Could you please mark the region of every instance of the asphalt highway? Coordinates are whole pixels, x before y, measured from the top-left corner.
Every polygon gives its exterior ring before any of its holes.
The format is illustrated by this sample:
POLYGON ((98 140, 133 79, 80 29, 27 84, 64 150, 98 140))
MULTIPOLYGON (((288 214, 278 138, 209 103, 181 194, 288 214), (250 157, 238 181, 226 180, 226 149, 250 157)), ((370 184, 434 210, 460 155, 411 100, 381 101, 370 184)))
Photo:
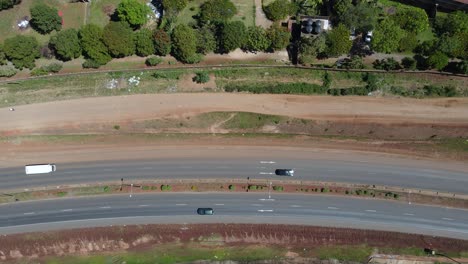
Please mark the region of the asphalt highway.
POLYGON ((11 168, 0 168, 0 190, 19 189, 44 186, 112 181, 119 183, 122 177, 126 183, 139 179, 177 179, 222 178, 281 179, 285 178, 273 175, 275 168, 295 168, 295 176, 286 178, 295 180, 312 180, 398 186, 410 188, 425 189, 466 194, 468 190, 468 174, 459 171, 433 168, 415 160, 413 165, 407 164, 384 162, 375 162, 364 159, 350 160, 317 159, 304 152, 284 151, 282 158, 264 151, 261 158, 251 155, 223 158, 223 152, 216 153, 210 157, 198 157, 160 158, 156 159, 109 161, 78 163, 58 163, 56 172, 48 174, 25 175, 23 165, 11 168))
POLYGON ((35 201, 0 205, 0 234, 34 231, 42 231, 55 229, 118 224, 159 223, 236 222, 252 222, 294 224, 322 225, 396 231, 453 237, 464 239, 468 239, 468 210, 434 207, 375 200, 352 199, 337 197, 311 196, 287 194, 275 194, 269 200, 267 194, 218 194, 196 193, 169 193, 167 194, 142 194, 89 197, 35 201), (195 211, 199 207, 212 207, 216 213, 212 216, 198 216, 195 211))

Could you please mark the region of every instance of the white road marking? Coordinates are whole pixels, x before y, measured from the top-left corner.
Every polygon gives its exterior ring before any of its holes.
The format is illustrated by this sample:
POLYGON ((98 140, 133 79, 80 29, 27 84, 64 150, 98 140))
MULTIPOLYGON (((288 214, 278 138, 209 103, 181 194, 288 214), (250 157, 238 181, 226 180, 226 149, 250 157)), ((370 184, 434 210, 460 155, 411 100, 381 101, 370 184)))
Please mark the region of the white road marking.
POLYGON ((257 211, 260 212, 272 212, 274 211, 270 209, 264 210, 266 209, 261 209, 257 211))
POLYGON ((275 173, 267 172, 261 172, 258 174, 265 175, 272 175, 275 173))
POLYGON ((404 215, 410 216, 414 216, 414 214, 410 213, 404 213, 404 215))
POLYGON ((186 206, 188 204, 176 204, 176 206, 186 206))
POLYGON ((340 208, 334 207, 326 207, 329 209, 333 210, 337 210, 340 208))
POLYGON ((138 207, 148 207, 150 205, 144 205, 146 204, 142 205, 138 205, 138 207))
POLYGON ((298 208, 299 207, 303 207, 299 205, 290 205, 290 207, 298 208))
POLYGON ((260 204, 250 204, 253 206, 263 206, 260 204))
POLYGON ((444 218, 446 217, 442 218, 442 220, 452 221, 455 219, 449 218, 444 218))
POLYGON ((217 206, 223 206, 225 204, 214 204, 217 206))
POLYGON ((27 212, 29 213, 24 213, 24 215, 32 215, 36 213, 33 212, 27 212))
POLYGON ((375 213, 377 211, 375 210, 364 210, 367 212, 371 212, 375 213))
POLYGON ((260 161, 261 164, 273 164, 277 162, 271 161, 260 161))
POLYGON ((269 199, 265 198, 258 199, 261 201, 275 201, 275 199, 267 198, 269 199))
POLYGON ((98 208, 102 209, 109 209, 112 207, 108 206, 105 206, 101 207, 98 208))
POLYGON ((64 212, 68 212, 73 210, 71 209, 64 209, 60 211, 64 212))

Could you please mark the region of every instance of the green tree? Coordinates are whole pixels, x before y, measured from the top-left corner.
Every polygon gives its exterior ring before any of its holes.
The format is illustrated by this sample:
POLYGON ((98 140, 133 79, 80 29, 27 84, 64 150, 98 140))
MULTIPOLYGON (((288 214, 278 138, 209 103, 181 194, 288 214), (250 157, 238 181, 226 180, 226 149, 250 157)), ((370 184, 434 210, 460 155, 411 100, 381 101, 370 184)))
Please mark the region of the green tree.
POLYGON ((181 11, 185 8, 188 2, 187 0, 163 0, 162 3, 163 7, 165 11, 170 13, 170 15, 175 15, 181 11))
POLYGON ((352 46, 352 42, 349 38, 349 31, 347 27, 341 24, 334 28, 326 34, 326 41, 327 47, 325 53, 329 56, 338 56, 349 53, 352 46))
POLYGON ((145 57, 155 53, 155 48, 153 40, 153 32, 151 32, 151 30, 145 28, 135 33, 136 54, 145 57))
POLYGON ((429 56, 427 60, 427 65, 428 63, 429 67, 434 68, 440 71, 442 70, 448 65, 449 59, 447 55, 440 51, 436 51, 435 53, 429 56))
POLYGON ((401 39, 405 36, 405 32, 391 19, 388 18, 381 21, 377 27, 374 33, 373 39, 372 46, 374 50, 380 52, 391 53, 398 50, 400 43, 401 39))
POLYGON ((438 34, 441 35, 447 33, 450 35, 454 35, 456 33, 467 32, 468 30, 468 13, 461 11, 455 11, 457 12, 450 13, 444 18, 439 17, 438 16, 435 24, 435 28, 438 34))
POLYGON ((0 0, 0 10, 7 9, 11 8, 12 7, 17 4, 21 3, 21 0, 0 0))
POLYGON ((214 22, 223 23, 227 21, 231 18, 237 13, 237 9, 233 3, 229 0, 209 0, 202 4, 200 14, 200 19, 202 23, 214 22))
POLYGON ((282 50, 286 48, 289 45, 290 41, 291 34, 284 28, 276 24, 271 25, 267 30, 267 36, 269 39, 271 43, 269 50, 273 51, 282 50))
POLYGON ((111 59, 108 48, 103 41, 103 29, 98 26, 94 24, 88 24, 83 26, 79 32, 79 36, 83 54, 88 60, 87 65, 95 67, 100 65, 104 65, 110 61, 111 59))
POLYGON ((404 57, 401 62, 402 66, 406 69, 409 70, 415 70, 416 68, 416 60, 410 57, 404 57))
POLYGON ((196 34, 195 30, 188 26, 184 24, 178 24, 174 29, 172 36, 172 55, 179 61, 187 63, 192 62, 192 58, 196 55, 196 34))
POLYGON ((297 16, 298 15, 310 15, 308 16, 316 15, 318 12, 317 7, 321 5, 322 4, 322 0, 294 0, 295 8, 297 16))
POLYGON ((37 31, 42 34, 47 34, 54 30, 59 31, 62 27, 62 18, 58 15, 58 11, 56 8, 50 7, 46 5, 41 3, 34 6, 30 9, 31 19, 30 23, 33 28, 37 31))
POLYGON ((133 31, 128 23, 123 21, 118 22, 110 21, 104 28, 103 36, 103 40, 109 50, 111 56, 117 58, 133 55, 135 52, 135 47, 133 31))
POLYGON ((197 52, 202 54, 206 54, 212 52, 216 49, 217 45, 217 40, 214 33, 216 29, 211 27, 211 26, 206 25, 197 30, 197 52))
POLYGON ((415 7, 407 7, 403 8, 397 9, 397 13, 392 17, 401 28, 414 34, 418 34, 428 29, 429 25, 429 20, 427 14, 423 9, 415 7))
POLYGON ((246 41, 247 35, 246 29, 244 23, 240 21, 236 21, 224 24, 222 28, 220 42, 220 52, 227 53, 243 46, 246 41))
POLYGON ((247 33, 247 38, 243 48, 246 50, 253 52, 254 51, 265 51, 271 46, 271 42, 269 38, 267 36, 266 30, 261 27, 257 26, 253 26, 248 28, 247 33))
POLYGON ((405 33, 405 37, 403 37, 400 41, 398 50, 402 52, 410 52, 414 50, 418 45, 418 42, 416 34, 412 33, 405 33))
POLYGON ((299 41, 298 48, 298 62, 301 64, 310 64, 314 62, 319 54, 326 50, 326 38, 324 34, 320 34, 320 35, 314 38, 303 38, 299 41))
POLYGON ((210 78, 208 73, 204 72, 199 72, 191 79, 195 82, 201 84, 201 83, 205 83, 209 82, 210 78))
POLYGON ((72 59, 77 58, 81 55, 81 50, 80 41, 78 37, 78 31, 75 29, 69 29, 62 31, 58 32, 56 35, 51 37, 49 44, 55 52, 56 57, 60 60, 64 61, 68 61, 72 59))
POLYGON ((353 5, 351 0, 340 0, 334 3, 334 13, 333 20, 335 24, 343 23, 348 29, 354 28, 358 32, 366 32, 374 29, 377 24, 378 19, 380 11, 374 2, 360 1, 355 5, 353 5))
POLYGON ((119 20, 127 22, 131 27, 136 28, 140 27, 146 23, 148 19, 148 15, 151 13, 151 9, 146 5, 137 0, 122 0, 116 9, 116 13, 119 20))
POLYGON ((171 38, 168 33, 161 29, 158 29, 154 31, 153 36, 153 40, 155 49, 154 53, 157 55, 164 56, 170 53, 171 49, 171 38))
POLYGON ((0 65, 5 65, 7 62, 6 57, 2 43, 0 43, 0 65))
POLYGON ((468 60, 464 60, 459 62, 456 64, 456 71, 459 73, 464 74, 468 74, 468 60))
POLYGON ((3 48, 6 56, 13 64, 17 69, 22 70, 23 68, 27 68, 31 69, 35 67, 35 59, 40 56, 39 49, 39 44, 35 37, 31 36, 16 35, 16 36, 6 39, 5 39, 3 48))
POLYGON ((284 0, 275 0, 275 1, 268 5, 263 8, 266 16, 267 16, 267 18, 273 21, 283 20, 284 19, 289 15, 294 14, 296 11, 296 6, 292 3, 290 1, 284 0))

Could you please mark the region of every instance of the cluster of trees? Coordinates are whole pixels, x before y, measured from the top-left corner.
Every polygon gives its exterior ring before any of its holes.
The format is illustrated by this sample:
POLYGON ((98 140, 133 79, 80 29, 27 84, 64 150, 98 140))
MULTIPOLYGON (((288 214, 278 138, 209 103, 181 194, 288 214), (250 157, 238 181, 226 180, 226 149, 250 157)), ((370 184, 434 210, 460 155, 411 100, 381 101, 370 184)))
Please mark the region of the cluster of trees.
POLYGON ((13 6, 18 4, 21 3, 21 0, 0 0, 0 11, 6 9, 12 8, 13 6))
MULTIPOLYGON (((36 30, 42 34, 46 34, 56 30, 56 34, 51 37, 47 47, 56 58, 62 61, 68 61, 79 57, 83 55, 86 59, 82 66, 96 68, 106 64, 113 58, 120 58, 135 54, 144 57, 152 55, 164 56, 170 53, 178 60, 185 63, 197 63, 202 59, 203 55, 211 52, 226 53, 239 48, 252 52, 261 51, 273 51, 283 49, 290 43, 290 33, 276 24, 266 30, 260 27, 246 27, 241 21, 230 21, 237 12, 235 5, 229 0, 208 0, 201 7, 198 23, 194 25, 175 24, 175 16, 187 5, 187 0, 163 0, 163 5, 167 12, 166 19, 155 29, 142 28, 146 23, 151 10, 144 4, 137 0, 123 0, 116 9, 112 20, 103 28, 93 24, 88 24, 78 29, 71 29, 61 30, 61 20, 56 9, 43 4, 36 5, 31 9, 32 21, 36 30)), ((17 69, 27 68, 32 69, 36 66, 34 62, 41 54, 41 47, 33 36, 16 36, 5 40, 4 45, 0 46, 0 63, 9 59, 17 69)), ((158 59, 153 58, 146 63, 151 66, 160 63, 158 59)))

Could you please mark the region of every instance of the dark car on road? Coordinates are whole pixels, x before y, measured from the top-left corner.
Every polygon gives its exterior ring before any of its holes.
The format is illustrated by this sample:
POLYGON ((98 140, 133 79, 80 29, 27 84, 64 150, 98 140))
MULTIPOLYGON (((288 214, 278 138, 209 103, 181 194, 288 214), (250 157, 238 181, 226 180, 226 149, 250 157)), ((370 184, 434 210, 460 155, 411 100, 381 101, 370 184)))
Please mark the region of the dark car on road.
POLYGON ((292 169, 276 169, 275 172, 276 175, 283 176, 294 176, 294 170, 292 169))
POLYGON ((201 215, 212 215, 214 214, 214 210, 211 208, 198 208, 197 211, 198 214, 201 215))

